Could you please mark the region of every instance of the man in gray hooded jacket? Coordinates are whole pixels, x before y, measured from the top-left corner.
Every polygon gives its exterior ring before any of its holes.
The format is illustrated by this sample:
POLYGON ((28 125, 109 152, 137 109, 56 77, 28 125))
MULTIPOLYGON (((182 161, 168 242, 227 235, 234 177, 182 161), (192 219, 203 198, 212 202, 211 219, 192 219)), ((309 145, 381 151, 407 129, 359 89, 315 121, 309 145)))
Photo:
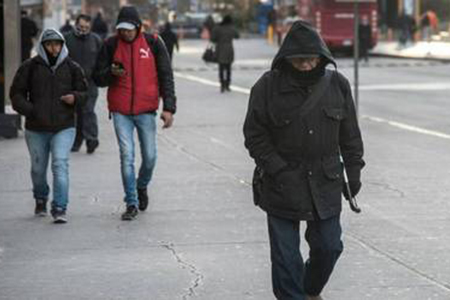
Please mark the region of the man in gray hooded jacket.
POLYGON ((281 300, 318 300, 343 249, 341 238, 340 216, 343 191, 343 171, 340 154, 346 168, 352 195, 356 195, 361 187, 360 175, 363 165, 363 145, 349 83, 346 78, 337 71, 325 69, 328 64, 336 66, 332 55, 317 31, 308 23, 299 20, 293 24, 273 62, 271 70, 265 73, 252 88, 244 129, 245 144, 256 164, 253 182, 254 202, 267 213, 272 263, 272 280, 274 295, 281 300), (299 247, 300 239, 299 233, 300 221, 307 221, 305 237, 310 248, 309 257, 304 263, 299 247))
POLYGON ((86 99, 87 83, 83 71, 80 66, 69 58, 64 38, 61 33, 54 29, 46 29, 41 36, 38 47, 38 55, 25 61, 18 70, 14 78, 10 91, 10 96, 13 108, 26 118, 25 129, 25 139, 29 150, 31 162, 31 176, 33 187, 33 194, 36 202, 35 211, 36 216, 45 216, 47 212, 47 203, 50 191, 47 181, 47 171, 50 155, 53 178, 53 197, 51 212, 55 223, 67 223, 66 213, 69 197, 69 154, 75 138, 75 112, 76 106, 85 104, 86 99))

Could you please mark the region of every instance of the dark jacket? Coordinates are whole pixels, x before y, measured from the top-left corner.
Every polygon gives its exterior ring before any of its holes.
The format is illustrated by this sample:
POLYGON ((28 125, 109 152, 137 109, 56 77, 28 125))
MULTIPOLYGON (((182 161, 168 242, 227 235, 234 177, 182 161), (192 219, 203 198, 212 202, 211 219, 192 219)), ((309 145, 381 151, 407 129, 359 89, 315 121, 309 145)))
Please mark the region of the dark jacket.
POLYGON ((22 17, 21 22, 21 39, 22 47, 26 47, 27 49, 31 49, 33 46, 33 41, 32 39, 37 36, 38 32, 38 28, 35 22, 31 19, 27 17, 22 17))
MULTIPOLYGON (((13 108, 19 113, 27 118, 25 126, 28 130, 56 132, 71 127, 75 126, 75 106, 84 104, 86 100, 87 83, 82 68, 68 56, 68 52, 66 46, 64 45, 55 65, 51 67, 41 42, 39 42, 38 51, 38 55, 24 62, 20 67, 15 75, 10 91, 10 96, 13 108), (69 105, 63 102, 60 97, 67 94, 74 94, 75 98, 75 105, 73 105, 69 105)), ((57 31, 51 29, 43 32, 41 38, 50 31, 57 31)), ((57 32, 61 37, 61 33, 57 32)))
POLYGON ((160 35, 164 42, 170 57, 172 58, 174 48, 175 46, 178 50, 179 49, 178 38, 176 34, 172 29, 172 27, 170 23, 166 23, 163 30, 160 34, 160 35))
POLYGON ((69 56, 83 68, 86 77, 90 82, 92 79, 91 77, 94 70, 98 54, 100 52, 102 45, 102 41, 100 37, 96 34, 91 32, 85 36, 78 36, 73 31, 65 35, 66 45, 69 51, 69 56))
POLYGON ((219 64, 231 64, 234 60, 234 56, 233 39, 239 38, 239 34, 232 24, 226 23, 214 27, 211 34, 211 40, 216 46, 217 60, 219 64))
POLYGON ((326 70, 324 75, 316 84, 307 87, 306 94, 287 74, 282 67, 286 56, 315 54, 321 56, 323 61, 335 64, 330 52, 317 32, 307 23, 300 21, 293 25, 272 64, 272 70, 263 75, 252 88, 244 128, 245 144, 257 165, 253 179, 254 201, 265 211, 276 216, 296 220, 311 220, 315 218, 325 219, 338 214, 341 210, 342 178, 342 169, 339 153, 340 148, 350 180, 360 180, 360 170, 364 165, 362 140, 357 120, 349 83, 338 71, 326 70))
POLYGON ((97 34, 103 39, 105 39, 108 33, 108 27, 107 23, 103 20, 101 13, 98 13, 92 23, 92 32, 96 33, 97 34))

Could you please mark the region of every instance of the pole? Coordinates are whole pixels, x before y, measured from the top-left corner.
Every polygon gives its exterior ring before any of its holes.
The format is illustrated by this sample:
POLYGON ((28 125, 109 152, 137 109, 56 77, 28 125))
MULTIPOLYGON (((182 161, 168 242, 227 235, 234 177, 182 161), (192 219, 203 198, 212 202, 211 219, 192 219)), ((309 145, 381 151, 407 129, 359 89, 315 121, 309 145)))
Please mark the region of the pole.
POLYGON ((354 5, 354 60, 354 97, 357 116, 359 115, 359 4, 357 0, 355 0, 354 5))
POLYGON ((4 64, 4 96, 7 100, 9 96, 9 88, 11 85, 15 74, 21 63, 21 41, 20 37, 21 27, 20 1, 10 0, 5 0, 3 6, 4 24, 8 26, 3 26, 4 32, 4 41, 8 41, 4 43, 4 64), (5 20, 13 20, 9 22, 5 20))

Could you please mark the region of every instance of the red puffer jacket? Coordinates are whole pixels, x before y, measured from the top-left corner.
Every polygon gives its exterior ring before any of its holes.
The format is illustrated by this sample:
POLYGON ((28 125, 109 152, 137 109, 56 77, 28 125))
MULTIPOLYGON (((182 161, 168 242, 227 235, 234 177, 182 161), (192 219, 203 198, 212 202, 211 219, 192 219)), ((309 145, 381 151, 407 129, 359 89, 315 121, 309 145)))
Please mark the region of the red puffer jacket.
POLYGON ((110 111, 128 115, 135 115, 148 112, 156 111, 159 105, 158 78, 155 58, 142 32, 132 43, 127 43, 119 39, 117 42, 117 47, 113 58, 113 62, 120 62, 124 67, 127 75, 116 78, 114 83, 110 85, 107 93, 108 105, 110 111))

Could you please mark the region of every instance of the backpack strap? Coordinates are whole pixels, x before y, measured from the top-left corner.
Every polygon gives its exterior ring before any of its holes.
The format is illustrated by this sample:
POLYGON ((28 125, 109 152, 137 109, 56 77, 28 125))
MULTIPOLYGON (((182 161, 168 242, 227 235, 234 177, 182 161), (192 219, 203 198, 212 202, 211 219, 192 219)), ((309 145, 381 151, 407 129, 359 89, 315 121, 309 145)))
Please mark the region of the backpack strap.
POLYGON ((69 66, 71 77, 72 83, 72 87, 75 86, 74 82, 76 75, 75 77, 76 68, 80 67, 82 69, 80 70, 84 70, 77 64, 75 64, 75 62, 69 57, 66 58, 66 59, 69 66))
POLYGON ((152 51, 152 53, 157 54, 159 49, 157 44, 159 37, 157 33, 147 34, 149 33, 144 33, 144 36, 148 44, 152 51))

